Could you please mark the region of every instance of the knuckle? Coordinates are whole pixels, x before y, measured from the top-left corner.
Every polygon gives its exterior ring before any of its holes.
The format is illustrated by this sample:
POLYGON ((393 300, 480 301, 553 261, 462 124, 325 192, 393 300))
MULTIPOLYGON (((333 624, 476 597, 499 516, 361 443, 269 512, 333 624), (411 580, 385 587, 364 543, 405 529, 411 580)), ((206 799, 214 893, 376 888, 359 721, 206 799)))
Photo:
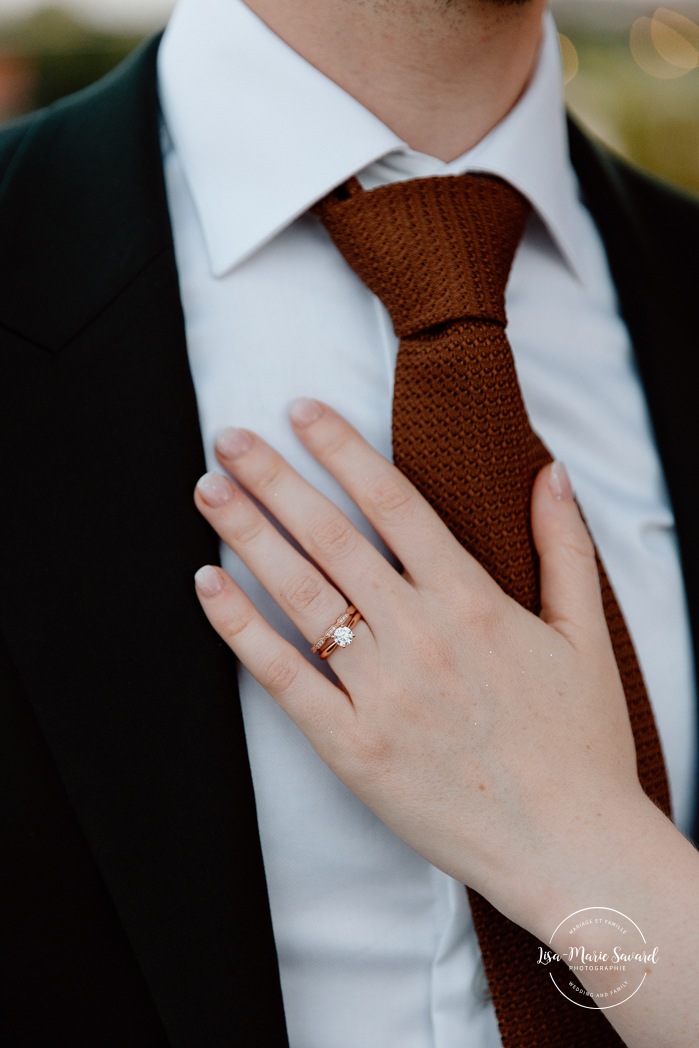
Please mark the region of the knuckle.
POLYGON ((336 556, 344 556, 351 553, 356 547, 357 535, 348 521, 337 513, 320 519, 309 529, 308 538, 311 552, 336 556))
POLYGON ((265 685, 273 693, 280 694, 288 690, 293 684, 299 673, 299 659, 288 653, 283 653, 273 657, 266 666, 264 676, 265 685))
POLYGON ((405 481, 390 475, 383 475, 370 482, 366 490, 367 500, 375 516, 382 519, 395 521, 403 519, 408 516, 414 505, 411 489, 405 481))
POLYGON ((273 490, 278 487, 282 478, 283 468, 281 461, 275 458, 263 465, 255 479, 254 484, 256 490, 263 491, 273 490))
POLYGON ((426 630, 414 639, 413 656, 417 665, 424 667, 430 672, 435 675, 435 679, 442 674, 449 673, 458 665, 459 657, 459 648, 455 646, 453 632, 443 629, 434 628, 426 630))
POLYGON ((223 622, 219 625, 218 630, 223 639, 232 646, 237 639, 250 625, 253 619, 253 614, 250 608, 242 607, 241 608, 230 611, 223 622))
POLYGON ((571 556, 578 557, 588 560, 597 558, 594 543, 586 522, 582 518, 577 507, 573 507, 567 515, 562 514, 558 516, 549 537, 547 546, 553 552, 560 550, 571 556))
POLYGON ((502 615, 502 609, 489 590, 479 586, 472 586, 468 590, 464 608, 461 615, 464 620, 486 632, 496 631, 500 626, 502 615))
POLYGON ((355 760, 368 772, 375 774, 381 774, 392 764, 395 748, 395 742, 388 732, 375 729, 371 731, 364 731, 355 738, 354 753, 355 760))
POLYGON ((597 558, 596 551, 591 536, 585 528, 578 541, 575 545, 581 557, 596 564, 597 558))
POLYGON ((597 561, 595 547, 589 534, 585 528, 574 536, 569 537, 564 547, 568 555, 573 561, 577 561, 588 570, 596 569, 597 561))
POLYGON ((266 523, 262 515, 246 507, 246 508, 234 516, 230 524, 230 537, 232 541, 245 544, 250 542, 258 538, 264 530, 266 523))
POLYGON ((300 612, 308 610, 318 599, 322 592, 322 583, 317 575, 306 572, 292 578, 283 591, 283 596, 288 606, 292 610, 300 612))
POLYGON ((351 444, 353 436, 349 428, 343 425, 335 425, 332 430, 324 435, 323 457, 327 460, 343 454, 351 444))

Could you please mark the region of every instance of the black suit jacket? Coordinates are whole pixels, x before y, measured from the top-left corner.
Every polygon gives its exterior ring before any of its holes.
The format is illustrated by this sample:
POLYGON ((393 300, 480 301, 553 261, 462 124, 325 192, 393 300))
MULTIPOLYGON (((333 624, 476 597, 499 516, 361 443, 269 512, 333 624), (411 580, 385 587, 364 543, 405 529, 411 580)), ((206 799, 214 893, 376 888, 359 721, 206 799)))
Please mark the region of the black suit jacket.
MULTIPOLYGON (((278 974, 232 657, 205 622, 193 593, 192 572, 217 558, 217 540, 193 508, 192 489, 205 464, 191 380, 160 158, 154 60, 156 44, 152 42, 102 83, 0 134, 0 368, 2 447, 0 714, 3 831, 0 863, 3 915, 0 1044, 36 1048, 128 1048, 171 1045, 175 1048, 279 1048, 286 1043, 278 974)), ((604 238, 624 317, 630 327, 675 511, 692 622, 699 624, 699 504, 694 472, 698 458, 696 313, 699 210, 685 198, 660 188, 595 147, 572 127, 573 158, 589 205, 604 238)))

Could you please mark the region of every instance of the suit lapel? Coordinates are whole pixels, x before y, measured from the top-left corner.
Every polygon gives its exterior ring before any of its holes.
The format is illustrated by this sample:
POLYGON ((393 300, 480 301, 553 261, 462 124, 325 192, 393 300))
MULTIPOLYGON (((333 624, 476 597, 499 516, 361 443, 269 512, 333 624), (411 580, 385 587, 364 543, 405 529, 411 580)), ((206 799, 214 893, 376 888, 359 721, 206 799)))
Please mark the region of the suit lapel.
POLYGON ((2 426, 27 434, 26 446, 13 450, 5 480, 12 510, 2 523, 6 598, 15 612, 3 628, 76 811, 174 1047, 286 1044, 278 974, 233 659, 205 621, 192 591, 192 572, 218 557, 216 538, 192 507, 192 488, 205 465, 189 368, 157 138, 154 43, 108 81, 42 119, 24 138, 5 186, 0 240, 23 246, 2 275, 5 298, 1 320, 14 378, 2 409, 2 426), (37 286, 45 306, 36 311, 37 286))
MULTIPOLYGON (((574 124, 570 127, 571 153, 583 191, 583 198, 603 237, 622 313, 630 333, 649 408, 676 523, 696 660, 699 652, 699 545, 696 540, 699 523, 699 487, 691 479, 699 458, 699 432, 695 392, 699 384, 699 355, 696 351, 696 245, 699 234, 698 208, 690 209, 681 194, 659 194, 653 183, 592 144, 574 124)), ((699 840, 699 823, 693 836, 699 840)))

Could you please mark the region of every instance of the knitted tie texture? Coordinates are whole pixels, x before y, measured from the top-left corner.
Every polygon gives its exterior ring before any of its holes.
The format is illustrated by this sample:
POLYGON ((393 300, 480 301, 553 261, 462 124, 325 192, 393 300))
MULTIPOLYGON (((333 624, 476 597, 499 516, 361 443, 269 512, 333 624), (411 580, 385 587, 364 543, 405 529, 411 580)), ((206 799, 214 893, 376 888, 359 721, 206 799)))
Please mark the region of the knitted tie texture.
MULTIPOLYGON (((314 207, 347 262, 387 308, 399 340, 393 407, 393 446, 395 463, 425 496, 465 548, 476 557, 505 592, 535 614, 540 610, 538 561, 531 534, 530 509, 533 478, 552 457, 529 423, 506 333, 505 290, 512 262, 528 217, 529 205, 510 185, 491 177, 469 175, 411 180, 365 192, 354 178, 314 207)), ((538 941, 469 889, 469 899, 504 1048, 602 1048, 623 1044, 600 1013, 576 1007, 555 989, 543 968, 537 966, 538 941)), ((636 745, 639 778, 648 795, 669 814, 669 789, 658 735, 633 646, 615 598, 598 557, 605 613, 625 692, 636 745)))

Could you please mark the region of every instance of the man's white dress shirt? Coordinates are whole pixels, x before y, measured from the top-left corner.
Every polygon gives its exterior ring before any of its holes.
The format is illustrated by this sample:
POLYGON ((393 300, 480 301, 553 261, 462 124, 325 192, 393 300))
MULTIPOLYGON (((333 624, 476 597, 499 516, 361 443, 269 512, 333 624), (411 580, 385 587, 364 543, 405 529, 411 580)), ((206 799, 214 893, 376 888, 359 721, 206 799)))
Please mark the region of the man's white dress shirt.
MULTIPOLYGON (((161 46, 159 61, 164 160, 192 369, 209 468, 216 468, 213 435, 226 424, 252 428, 281 450, 300 472, 334 500, 377 545, 381 544, 345 495, 295 441, 287 419, 287 403, 298 394, 321 398, 342 412, 376 448, 389 458, 392 384, 397 342, 384 308, 349 269, 308 207, 355 172, 366 188, 414 176, 486 171, 505 177, 527 197, 535 207, 507 289, 508 328, 527 405, 535 427, 556 457, 564 459, 630 626, 659 721, 680 825, 689 826, 695 751, 690 645, 673 522, 644 401, 599 238, 582 204, 568 158, 556 33, 548 16, 538 69, 524 96, 504 121, 468 154, 449 164, 412 151, 380 121, 283 43, 239 0, 180 0, 161 46)), ((463 887, 428 864, 389 832, 326 768, 297 729, 244 670, 240 673, 241 696, 288 1024, 293 1048, 486 1048, 500 1044, 463 887)), ((223 547, 222 564, 245 588, 274 626, 307 653, 308 645, 232 553, 223 547)))

